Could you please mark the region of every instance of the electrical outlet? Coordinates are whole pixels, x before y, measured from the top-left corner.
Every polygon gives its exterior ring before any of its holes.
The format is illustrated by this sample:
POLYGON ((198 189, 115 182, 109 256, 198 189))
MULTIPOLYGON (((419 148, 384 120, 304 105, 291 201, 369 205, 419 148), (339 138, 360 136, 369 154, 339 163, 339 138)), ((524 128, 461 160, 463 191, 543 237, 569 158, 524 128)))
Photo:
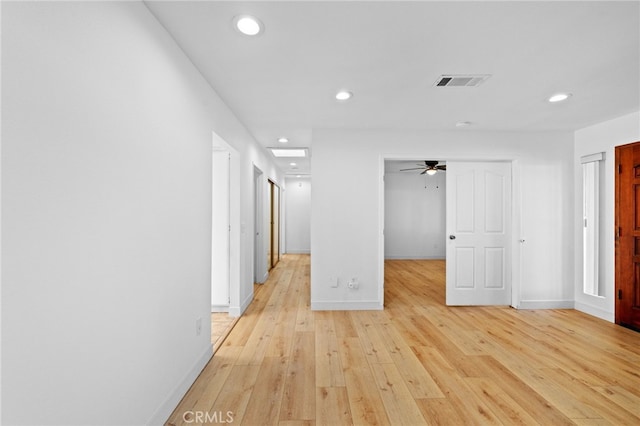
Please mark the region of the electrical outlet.
POLYGON ((348 288, 351 289, 358 289, 359 287, 359 282, 357 278, 352 278, 348 283, 348 288))
POLYGON ((339 280, 337 277, 329 277, 329 279, 330 287, 335 288, 339 287, 338 286, 339 280))
POLYGON ((201 317, 196 320, 196 336, 200 336, 202 331, 202 319, 201 317))

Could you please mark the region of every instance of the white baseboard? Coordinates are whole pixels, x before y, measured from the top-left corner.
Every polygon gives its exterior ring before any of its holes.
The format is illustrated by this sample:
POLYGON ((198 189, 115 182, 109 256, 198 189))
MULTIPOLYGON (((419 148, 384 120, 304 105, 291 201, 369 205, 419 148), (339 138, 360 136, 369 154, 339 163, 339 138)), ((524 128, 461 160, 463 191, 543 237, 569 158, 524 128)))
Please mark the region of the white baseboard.
POLYGON ((254 294, 252 293, 248 295, 246 299, 239 305, 241 306, 229 306, 228 311, 229 315, 232 317, 240 317, 252 302, 254 294))
POLYGON ((209 345, 201 356, 187 373, 183 379, 165 400, 156 410, 147 424, 150 425, 160 425, 164 424, 175 409, 196 379, 207 364, 213 355, 213 345, 209 345))
POLYGON ((211 305, 211 312, 214 313, 218 313, 223 312, 221 313, 229 312, 229 305, 211 305))
POLYGON ((521 309, 574 309, 575 303, 573 300, 523 300, 514 308, 521 309))
POLYGON ((445 256, 418 256, 396 255, 385 255, 385 260, 445 260, 445 256))
POLYGON ((613 323, 615 322, 615 314, 612 312, 606 311, 596 307, 586 304, 579 302, 575 302, 575 309, 582 312, 613 323))
POLYGON ((336 310, 340 311, 357 310, 383 310, 383 306, 380 301, 325 301, 317 302, 311 301, 311 311, 332 311, 336 310))
POLYGON ((261 284, 262 284, 266 282, 268 280, 269 274, 270 273, 266 272, 265 273, 261 279, 261 280, 256 283, 261 284))

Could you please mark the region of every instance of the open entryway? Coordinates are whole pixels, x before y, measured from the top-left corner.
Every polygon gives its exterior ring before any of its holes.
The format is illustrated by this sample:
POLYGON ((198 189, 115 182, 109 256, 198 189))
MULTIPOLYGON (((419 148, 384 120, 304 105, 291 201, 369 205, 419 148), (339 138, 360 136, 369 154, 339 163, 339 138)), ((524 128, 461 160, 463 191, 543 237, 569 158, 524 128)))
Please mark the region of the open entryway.
POLYGON ((212 312, 228 312, 230 300, 230 199, 230 159, 231 155, 228 150, 218 146, 214 146, 212 158, 212 281, 211 304, 212 312))
POLYGON ((218 135, 213 132, 212 153, 212 169, 211 240, 211 310, 212 342, 215 348, 218 341, 225 337, 234 321, 240 314, 240 265, 239 261, 240 237, 240 203, 239 190, 240 182, 238 153, 218 135))
POLYGON ((508 305, 512 303, 512 252, 512 188, 511 161, 475 161, 395 160, 387 159, 385 163, 384 186, 384 217, 383 240, 385 265, 400 263, 407 267, 407 273, 430 274, 429 280, 442 283, 446 289, 444 302, 448 305, 508 305), (437 277, 432 274, 443 274, 437 277))

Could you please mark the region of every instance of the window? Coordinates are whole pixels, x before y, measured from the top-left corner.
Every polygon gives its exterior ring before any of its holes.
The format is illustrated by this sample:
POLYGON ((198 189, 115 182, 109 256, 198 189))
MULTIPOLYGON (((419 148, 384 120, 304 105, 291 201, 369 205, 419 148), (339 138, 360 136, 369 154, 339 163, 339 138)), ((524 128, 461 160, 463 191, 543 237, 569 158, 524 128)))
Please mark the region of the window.
POLYGON ((599 195, 600 179, 600 171, 601 163, 604 158, 604 153, 599 153, 587 156, 581 158, 582 165, 583 187, 583 220, 582 224, 583 230, 583 292, 590 295, 598 296, 602 296, 599 284, 599 241, 600 199, 599 195))

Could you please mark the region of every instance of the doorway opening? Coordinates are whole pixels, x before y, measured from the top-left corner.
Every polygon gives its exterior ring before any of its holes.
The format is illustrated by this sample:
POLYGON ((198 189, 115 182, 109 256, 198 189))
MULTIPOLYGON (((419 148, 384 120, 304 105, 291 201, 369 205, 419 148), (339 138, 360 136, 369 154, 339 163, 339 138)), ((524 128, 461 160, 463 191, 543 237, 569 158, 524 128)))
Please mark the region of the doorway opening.
MULTIPOLYGON (((446 274, 446 304, 454 306, 471 305, 515 305, 512 280, 513 253, 512 228, 514 213, 512 206, 512 161, 489 161, 447 160, 446 170, 433 171, 433 165, 438 161, 419 159, 397 164, 405 158, 382 158, 381 208, 383 212, 381 223, 381 290, 384 292, 384 260, 389 258, 394 236, 389 215, 393 213, 392 201, 388 200, 393 178, 389 172, 394 162, 396 172, 415 173, 422 177, 429 172, 432 178, 442 172, 445 177, 442 184, 444 188, 444 206, 432 207, 436 211, 444 209, 444 227, 441 222, 432 232, 433 238, 426 238, 426 234, 416 239, 431 245, 430 249, 444 248, 444 254, 446 274), (414 168, 406 167, 414 163, 414 168)), ((417 220, 423 220, 427 214, 416 208, 412 209, 405 206, 394 226, 404 226, 412 220, 412 210, 416 211, 417 220)), ((416 204, 416 198, 424 197, 410 192, 410 185, 406 183, 403 196, 416 204)), ((420 234, 419 226, 408 226, 405 234, 412 238, 411 232, 420 234)), ((428 189, 430 185, 427 180, 422 186, 428 189)), ((435 181, 430 186, 440 186, 435 181)), ((380 299, 384 300, 383 292, 380 299)))
POLYGON ((211 210, 212 214, 211 245, 211 308, 212 342, 215 348, 228 332, 226 325, 221 331, 219 325, 223 322, 233 325, 241 313, 240 305, 240 267, 239 257, 240 243, 240 192, 239 157, 237 151, 213 131, 212 146, 212 199, 211 210))
POLYGON ((228 150, 218 146, 214 146, 212 157, 212 277, 211 312, 228 312, 230 303, 230 223, 230 162, 231 156, 228 150))
POLYGON ((384 175, 384 253, 385 273, 389 278, 402 269, 409 279, 415 279, 435 288, 442 286, 441 292, 429 292, 435 302, 444 306, 445 265, 446 253, 445 249, 446 217, 446 189, 445 162, 437 162, 441 169, 428 174, 422 160, 386 160, 384 175))

